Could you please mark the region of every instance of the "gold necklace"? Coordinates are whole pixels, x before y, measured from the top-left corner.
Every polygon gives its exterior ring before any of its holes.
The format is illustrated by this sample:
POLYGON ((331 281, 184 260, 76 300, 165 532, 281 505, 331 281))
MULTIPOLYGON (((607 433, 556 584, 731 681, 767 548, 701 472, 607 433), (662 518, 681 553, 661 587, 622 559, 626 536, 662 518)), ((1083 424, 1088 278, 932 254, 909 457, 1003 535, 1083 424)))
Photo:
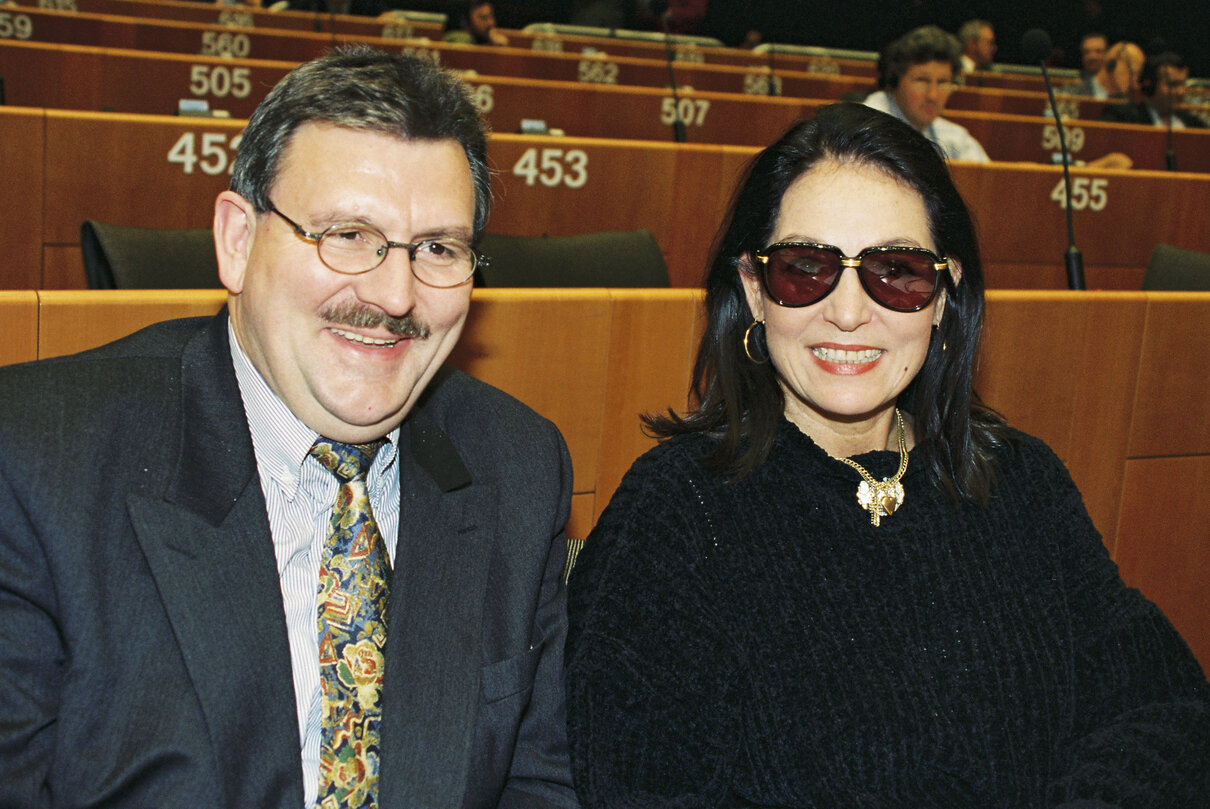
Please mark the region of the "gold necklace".
POLYGON ((857 488, 857 499, 860 505, 869 512, 872 526, 880 526, 881 517, 892 515, 902 504, 905 498, 904 489, 900 481, 907 468, 908 464, 904 423, 900 412, 897 407, 895 411, 900 461, 898 471, 891 477, 879 482, 874 479, 870 473, 859 464, 848 458, 839 458, 842 462, 857 470, 863 479, 857 488))

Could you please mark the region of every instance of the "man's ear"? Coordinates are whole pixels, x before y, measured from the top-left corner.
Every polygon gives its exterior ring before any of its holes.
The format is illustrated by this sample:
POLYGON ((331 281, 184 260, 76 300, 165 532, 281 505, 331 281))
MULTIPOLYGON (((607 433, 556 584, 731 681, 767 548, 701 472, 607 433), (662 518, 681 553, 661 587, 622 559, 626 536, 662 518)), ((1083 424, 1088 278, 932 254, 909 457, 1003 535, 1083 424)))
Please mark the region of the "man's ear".
POLYGON ((742 283, 749 308, 754 318, 763 321, 765 317, 765 298, 759 276, 759 270, 752 255, 746 252, 736 260, 737 269, 742 283))
POLYGON ((245 274, 250 254, 256 226, 256 214, 254 206, 247 200, 234 192, 227 190, 219 194, 215 202, 213 229, 219 278, 224 287, 235 296, 242 292, 245 274))

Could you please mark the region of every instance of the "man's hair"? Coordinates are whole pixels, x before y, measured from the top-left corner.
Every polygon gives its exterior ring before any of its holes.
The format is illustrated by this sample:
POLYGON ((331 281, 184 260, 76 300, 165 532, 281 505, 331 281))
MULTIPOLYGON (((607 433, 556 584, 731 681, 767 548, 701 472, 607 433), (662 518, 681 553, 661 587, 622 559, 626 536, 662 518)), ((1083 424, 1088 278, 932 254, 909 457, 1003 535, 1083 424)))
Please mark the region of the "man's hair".
POLYGON ((1108 37, 1102 33, 1094 31, 1083 34, 1080 40, 1081 49, 1089 39, 1099 38, 1106 43, 1106 48, 1108 48, 1108 37))
POLYGON ((957 35, 963 49, 971 42, 979 39, 984 28, 994 28, 989 21, 978 19, 972 19, 962 24, 958 31, 957 35))
POLYGON ((385 53, 364 45, 335 50, 324 56, 296 67, 274 87, 253 113, 243 134, 233 167, 230 189, 251 202, 259 213, 270 209, 270 194, 294 130, 306 122, 319 122, 391 135, 406 140, 431 141, 451 139, 461 144, 469 164, 475 193, 474 241, 483 233, 490 211, 490 173, 487 162, 486 126, 462 80, 422 59, 385 53))
POLYGON ((910 66, 938 61, 950 63, 955 77, 961 73, 961 49, 956 38, 936 25, 925 25, 912 30, 886 47, 879 61, 879 87, 895 89, 910 66))
MULTIPOLYGON (((785 397, 772 364, 754 364, 745 353, 745 333, 754 320, 740 275, 751 270, 751 254, 769 245, 787 188, 823 161, 839 163, 844 170, 871 166, 920 194, 938 252, 961 264, 961 280, 955 284, 945 272, 938 281, 948 293, 943 317, 932 335, 923 366, 899 397, 898 405, 914 416, 918 452, 932 482, 954 499, 985 504, 994 484, 993 451, 1008 440, 1003 421, 979 402, 971 385, 981 332, 984 307, 982 266, 973 223, 938 148, 920 133, 894 117, 859 104, 843 103, 821 107, 813 118, 798 123, 751 161, 718 237, 705 282, 707 320, 695 363, 693 390, 695 408, 682 416, 674 412, 644 417, 648 430, 660 439, 686 433, 707 433, 721 438, 716 449, 702 460, 706 465, 739 478, 751 473, 765 460, 784 417, 785 397)), ((879 217, 878 200, 869 200, 869 217, 879 217)))
POLYGON ((1177 69, 1187 69, 1187 64, 1181 55, 1171 51, 1166 51, 1157 55, 1147 57, 1139 75, 1139 86, 1142 94, 1150 98, 1154 98, 1159 88, 1160 72, 1162 67, 1169 67, 1177 69))

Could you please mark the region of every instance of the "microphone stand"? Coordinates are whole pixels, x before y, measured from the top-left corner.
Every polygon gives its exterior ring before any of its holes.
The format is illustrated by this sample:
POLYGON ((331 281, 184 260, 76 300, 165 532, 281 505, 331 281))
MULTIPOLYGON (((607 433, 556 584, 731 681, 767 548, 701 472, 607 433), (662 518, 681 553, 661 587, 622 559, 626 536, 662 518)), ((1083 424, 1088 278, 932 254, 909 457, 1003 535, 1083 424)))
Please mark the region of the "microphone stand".
POLYGON ((1039 61, 1048 95, 1050 106, 1055 119, 1060 141, 1064 178, 1066 219, 1069 244, 1065 254, 1065 260, 1069 290, 1086 290, 1082 252, 1075 245, 1072 207, 1071 202, 1071 183, 1069 169, 1070 160, 1065 139, 1065 129, 1058 110, 1044 58, 1039 61))
POLYGON ((672 97, 674 102, 674 115, 673 122, 674 142, 679 143, 686 143, 686 131, 685 122, 681 119, 679 101, 680 101, 674 69, 674 62, 675 56, 668 26, 667 12, 660 15, 661 27, 663 32, 666 49, 666 58, 670 81, 672 97))

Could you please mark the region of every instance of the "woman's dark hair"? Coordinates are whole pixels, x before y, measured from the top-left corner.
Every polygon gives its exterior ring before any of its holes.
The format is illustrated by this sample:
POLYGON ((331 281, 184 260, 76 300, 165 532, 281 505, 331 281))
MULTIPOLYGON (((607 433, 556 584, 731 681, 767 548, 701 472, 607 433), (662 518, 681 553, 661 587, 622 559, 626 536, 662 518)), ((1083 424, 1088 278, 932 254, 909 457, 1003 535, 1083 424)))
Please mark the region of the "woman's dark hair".
MULTIPOLYGON (((744 333, 753 320, 739 273, 747 271, 750 252, 769 245, 784 195, 791 183, 822 161, 875 167, 918 191, 924 202, 937 251, 961 264, 961 282, 956 284, 943 274, 947 300, 942 320, 935 329, 921 370, 899 397, 898 406, 914 415, 918 457, 922 458, 935 485, 954 499, 985 503, 994 483, 992 451, 1007 439, 1003 420, 979 403, 971 383, 982 325, 984 285, 979 251, 971 218, 937 148, 918 132, 893 117, 858 104, 844 103, 821 107, 814 119, 799 122, 753 160, 732 202, 731 211, 720 233, 706 281, 707 324, 695 364, 693 394, 698 407, 683 417, 672 413, 644 418, 649 431, 661 439, 682 433, 707 432, 721 437, 718 447, 703 460, 708 466, 741 478, 765 460, 784 417, 784 396, 771 364, 752 363, 743 346, 744 333)), ((877 202, 871 201, 871 215, 877 215, 877 202)))

